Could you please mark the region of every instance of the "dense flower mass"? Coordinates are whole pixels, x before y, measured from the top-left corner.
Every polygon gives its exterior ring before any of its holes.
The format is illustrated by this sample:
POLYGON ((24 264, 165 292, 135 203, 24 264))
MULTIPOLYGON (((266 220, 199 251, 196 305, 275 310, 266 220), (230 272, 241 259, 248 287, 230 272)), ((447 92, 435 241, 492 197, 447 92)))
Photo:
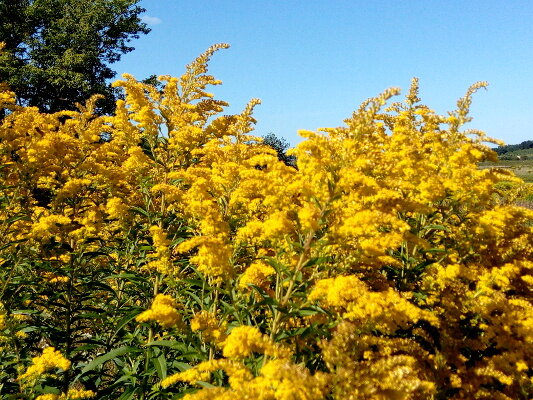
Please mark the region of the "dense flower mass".
POLYGON ((7 399, 242 399, 286 400, 351 399, 532 399, 533 311, 533 211, 514 204, 523 183, 508 170, 478 168, 479 162, 497 157, 485 143, 493 141, 478 131, 464 131, 472 95, 486 83, 474 84, 448 115, 439 115, 420 102, 416 78, 403 102, 389 102, 400 90, 391 89, 363 103, 341 127, 299 132, 304 140, 289 153, 297 159, 294 168, 279 161, 277 152, 252 135, 254 99, 237 115, 223 115, 225 102, 215 99, 208 86, 221 84, 207 72, 207 63, 215 51, 228 45, 215 45, 191 63, 180 78, 162 76, 155 86, 126 75, 114 85, 125 93, 112 116, 96 114, 97 95, 76 110, 44 115, 35 108, 16 105, 14 93, 0 86, 0 107, 6 110, 0 124, 0 394, 7 399))
POLYGON ((43 351, 42 355, 32 359, 32 363, 23 374, 20 375, 17 379, 21 381, 26 381, 33 382, 48 371, 56 369, 61 369, 65 371, 69 369, 72 363, 67 359, 58 351, 57 351, 52 347, 46 347, 43 351))
POLYGON ((181 315, 178 313, 176 301, 170 296, 162 294, 158 294, 154 300, 150 308, 137 316, 136 320, 140 322, 156 321, 158 323, 163 327, 168 328, 178 324, 181 320, 181 315))
POLYGON ((74 389, 70 389, 67 393, 57 394, 53 394, 51 393, 47 394, 43 394, 36 397, 35 400, 65 400, 86 399, 95 398, 96 393, 90 390, 74 389))

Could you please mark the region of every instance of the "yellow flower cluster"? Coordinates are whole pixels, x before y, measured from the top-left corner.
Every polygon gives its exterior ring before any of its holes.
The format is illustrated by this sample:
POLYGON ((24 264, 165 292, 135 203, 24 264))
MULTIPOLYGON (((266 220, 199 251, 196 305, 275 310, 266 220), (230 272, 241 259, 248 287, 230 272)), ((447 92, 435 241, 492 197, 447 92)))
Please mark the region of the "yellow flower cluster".
POLYGON ((436 386, 433 381, 440 372, 438 365, 431 365, 436 368, 432 371, 426 370, 425 363, 429 362, 433 364, 432 357, 415 342, 408 339, 389 338, 355 334, 357 328, 352 323, 344 322, 338 325, 335 337, 323 347, 324 359, 330 369, 337 372, 330 378, 333 398, 374 399, 391 399, 402 398, 423 399, 432 398, 435 394, 436 386))
POLYGON ((6 323, 7 317, 5 309, 2 303, 0 301, 0 330, 4 330, 6 327, 6 323))
POLYGON ((274 343, 268 336, 264 335, 255 326, 240 326, 233 329, 223 344, 223 354, 226 358, 233 359, 241 359, 247 357, 255 352, 261 353, 273 357, 286 357, 290 354, 289 350, 274 343))
POLYGON ((184 396, 189 400, 250 398, 280 400, 300 399, 305 400, 316 400, 323 399, 328 387, 328 379, 327 375, 319 372, 311 376, 306 369, 296 365, 287 360, 281 359, 269 360, 261 368, 258 376, 254 377, 250 370, 239 362, 222 359, 203 362, 195 367, 171 376, 162 381, 161 386, 167 387, 179 382, 195 383, 209 380, 210 373, 217 370, 223 370, 229 377, 230 388, 213 388, 184 396))
POLYGON ((122 219, 126 215, 129 207, 125 204, 121 198, 114 197, 114 198, 109 199, 106 205, 106 210, 109 215, 111 219, 122 219))
POLYGON ((371 291, 361 280, 354 276, 339 276, 334 278, 319 280, 309 295, 309 300, 319 300, 322 305, 342 310, 342 319, 356 322, 362 327, 366 325, 366 329, 378 329, 384 332, 391 333, 399 329, 405 328, 423 319, 438 327, 440 322, 433 314, 418 307, 410 302, 399 293, 390 288, 384 291, 371 291))
POLYGON ((249 266, 241 276, 239 282, 239 287, 244 289, 249 288, 249 285, 254 285, 266 289, 269 283, 269 277, 275 274, 275 271, 273 267, 262 262, 254 262, 249 266))
MULTIPOLYGON (((533 211, 514 205, 514 190, 502 190, 503 181, 522 185, 510 171, 478 168, 478 162, 497 157, 484 142, 494 142, 481 132, 460 130, 469 121, 468 110, 474 92, 487 84, 474 84, 449 115, 440 115, 420 103, 416 78, 404 101, 386 105, 400 90, 392 88, 363 103, 341 127, 299 132, 304 140, 289 152, 297 159, 294 168, 279 161, 276 151, 251 134, 258 100, 252 100, 239 115, 220 115, 227 103, 214 99, 207 86, 221 83, 207 73, 207 60, 224 45, 214 46, 196 59, 181 78, 159 77, 159 86, 139 82, 129 75, 114 84, 126 94, 113 115, 97 116, 95 96, 78 110, 46 115, 31 107, 17 107, 12 93, 1 87, 0 105, 10 110, 0 123, 0 240, 2 307, 0 311, 0 331, 7 365, 30 359, 35 343, 68 343, 69 354, 87 355, 87 363, 72 363, 82 384, 100 373, 93 383, 109 394, 120 381, 131 386, 111 396, 180 397, 191 400, 210 399, 508 399, 532 397, 531 374, 533 323, 533 211), (105 360, 101 348, 128 342, 115 358, 97 366, 89 360, 105 360), (155 322, 160 326, 130 324, 133 309, 156 294, 150 307, 136 316, 136 322, 155 322), (90 320, 94 309, 109 317, 108 327, 90 320), (28 310, 28 321, 17 321, 10 310, 28 310), (189 321, 190 329, 170 329, 160 341, 161 332, 184 322, 189 321), (147 341, 151 344, 126 354, 135 344, 147 341), (30 330, 42 338, 24 337, 30 330), (26 329, 22 322, 35 325, 35 330, 26 329), (191 384, 203 387, 192 393, 191 384)), ((40 376, 56 368, 68 369, 71 363, 49 346, 18 379, 23 393, 40 376)), ((40 399, 89 398, 94 392, 73 390, 59 395, 42 394, 40 399)))
POLYGON ((71 221, 68 217, 59 215, 48 215, 40 218, 37 223, 33 224, 30 234, 30 236, 36 239, 46 240, 52 237, 56 237, 57 238, 61 231, 61 226, 70 224, 71 221))
POLYGON ((51 347, 46 347, 43 351, 42 355, 33 358, 32 363, 23 374, 19 375, 17 379, 20 381, 25 381, 25 384, 31 386, 39 377, 43 376, 46 372, 57 369, 61 369, 65 371, 69 369, 72 363, 67 359, 58 351, 51 347))
POLYGON ((157 271, 162 274, 168 274, 172 272, 172 267, 170 259, 170 253, 169 249, 170 241, 167 237, 166 234, 162 228, 158 226, 152 226, 149 230, 151 234, 154 246, 156 250, 155 254, 151 255, 156 259, 147 264, 146 268, 151 269, 157 271))
POLYGON ((190 323, 190 327, 193 332, 200 331, 204 340, 208 342, 214 342, 215 344, 219 344, 223 342, 226 338, 226 334, 227 324, 225 321, 221 321, 217 320, 215 314, 204 310, 194 316, 190 323))
POLYGON ((177 308, 177 302, 170 295, 158 294, 153 301, 151 307, 137 316, 136 319, 139 322, 144 322, 155 321, 163 327, 168 328, 178 325, 182 320, 177 308))
POLYGON ((61 395, 53 394, 45 394, 37 396, 34 400, 68 400, 85 399, 94 398, 96 395, 96 393, 90 390, 76 389, 69 389, 67 393, 59 394, 61 395))

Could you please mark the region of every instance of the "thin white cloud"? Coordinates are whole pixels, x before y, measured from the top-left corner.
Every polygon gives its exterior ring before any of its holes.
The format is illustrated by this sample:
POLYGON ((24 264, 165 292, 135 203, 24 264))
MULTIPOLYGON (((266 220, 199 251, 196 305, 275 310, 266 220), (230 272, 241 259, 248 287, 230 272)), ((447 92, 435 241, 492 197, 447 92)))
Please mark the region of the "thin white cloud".
POLYGON ((152 16, 146 15, 145 15, 141 17, 141 21, 147 24, 148 25, 157 25, 163 22, 162 21, 160 18, 152 16))

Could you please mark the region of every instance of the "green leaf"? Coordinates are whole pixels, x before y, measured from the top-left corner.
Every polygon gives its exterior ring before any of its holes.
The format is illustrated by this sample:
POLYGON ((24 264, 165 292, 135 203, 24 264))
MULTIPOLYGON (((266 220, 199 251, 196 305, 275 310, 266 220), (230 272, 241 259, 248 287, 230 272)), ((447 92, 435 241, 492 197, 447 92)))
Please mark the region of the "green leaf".
POLYGON ((318 313, 318 310, 309 308, 302 308, 297 310, 296 315, 303 316, 309 316, 314 315, 318 313))
POLYGON ((92 361, 87 364, 82 370, 79 375, 75 378, 73 382, 75 382, 82 376, 88 372, 95 370, 98 367, 106 362, 123 355, 129 353, 138 353, 143 351, 135 347, 128 346, 124 346, 110 351, 108 353, 98 357, 92 361))
POLYGON ((215 388, 216 386, 211 384, 207 382, 200 381, 196 383, 198 384, 198 385, 204 388, 215 388))
POLYGON ((203 281, 198 279, 182 279, 181 282, 189 284, 191 286, 196 286, 201 288, 203 284, 203 281))
POLYGON ((111 337, 112 340, 118 333, 119 333, 121 329, 138 315, 142 309, 140 308, 139 308, 132 311, 122 318, 119 322, 115 331, 111 337))
POLYGON ((157 372, 160 379, 165 379, 167 376, 167 364, 166 359, 164 353, 160 352, 162 353, 156 358, 153 358, 152 360, 157 372))
POLYGON ((313 257, 306 262, 303 267, 306 268, 314 266, 325 262, 329 258, 325 257, 313 257))
POLYGON ((158 340, 147 343, 146 346, 156 346, 167 347, 173 349, 178 349, 184 352, 187 351, 187 347, 185 343, 178 342, 173 340, 158 340))
POLYGON ((442 225, 435 225, 431 224, 423 227, 422 229, 427 230, 432 230, 430 229, 436 230, 440 230, 448 232, 449 230, 448 228, 442 225))
POLYGON ((29 221, 31 219, 25 215, 16 215, 6 220, 5 223, 9 226, 15 222, 21 220, 25 220, 29 221))
POLYGON ((178 368, 180 371, 181 372, 189 369, 193 367, 192 366, 186 363, 177 361, 174 361, 172 364, 172 366, 178 368))
POLYGON ((132 399, 135 394, 136 390, 136 388, 130 387, 126 389, 119 398, 119 400, 128 400, 132 399))
POLYGON ((188 291, 185 293, 190 297, 194 299, 198 304, 203 304, 204 302, 199 296, 192 292, 188 291))
POLYGON ((132 211, 144 216, 148 218, 149 218, 149 213, 145 210, 139 207, 130 207, 130 211, 132 211))
POLYGON ((54 394, 59 395, 61 392, 58 388, 46 385, 41 390, 42 393, 45 394, 54 394))

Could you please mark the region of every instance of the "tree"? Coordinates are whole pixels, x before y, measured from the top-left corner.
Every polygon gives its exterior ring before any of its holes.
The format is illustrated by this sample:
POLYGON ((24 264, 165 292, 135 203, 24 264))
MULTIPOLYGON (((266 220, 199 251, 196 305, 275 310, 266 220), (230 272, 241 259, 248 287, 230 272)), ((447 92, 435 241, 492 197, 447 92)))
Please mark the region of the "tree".
POLYGON ((500 155, 510 152, 521 150, 529 149, 533 148, 533 140, 527 140, 517 144, 500 146, 494 149, 495 152, 500 155))
POLYGON ((278 159, 286 164, 286 165, 294 167, 296 166, 296 157, 293 155, 288 155, 286 153, 290 146, 286 139, 282 137, 281 138, 277 137, 274 133, 267 133, 263 138, 263 143, 269 146, 274 149, 277 153, 278 159))
POLYGON ((104 99, 99 102, 99 113, 107 113, 113 110, 117 93, 107 82, 117 74, 108 65, 120 60, 122 55, 133 50, 128 42, 142 34, 146 34, 151 30, 139 19, 139 14, 146 10, 137 5, 138 0, 0 0, 0 41, 5 43, 4 51, 0 56, 0 82, 7 82, 17 95, 20 104, 27 106, 37 106, 42 112, 54 112, 66 109, 76 109, 75 102, 83 102, 92 95, 98 93, 104 95, 104 99))

